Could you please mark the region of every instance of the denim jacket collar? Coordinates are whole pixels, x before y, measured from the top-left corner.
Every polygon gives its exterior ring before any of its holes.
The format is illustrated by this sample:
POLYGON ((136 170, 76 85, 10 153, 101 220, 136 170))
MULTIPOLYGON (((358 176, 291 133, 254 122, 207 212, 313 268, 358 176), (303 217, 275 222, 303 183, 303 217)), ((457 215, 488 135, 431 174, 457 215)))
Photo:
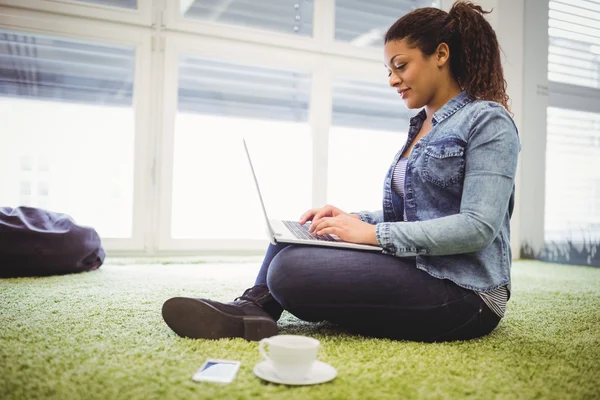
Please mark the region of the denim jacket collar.
POLYGON ((410 126, 413 127, 418 126, 420 127, 422 123, 426 120, 426 112, 424 108, 419 112, 419 113, 411 118, 410 119, 410 126))
MULTIPOLYGON (((468 95, 466 91, 463 91, 443 105, 439 110, 435 112, 432 118, 432 125, 436 125, 451 116, 467 104, 473 101, 472 97, 468 95)), ((410 127, 420 126, 426 119, 426 112, 424 107, 419 113, 410 119, 410 127)))
POLYGON ((439 123, 451 116, 467 104, 473 101, 473 98, 470 97, 466 91, 463 91, 460 93, 445 104, 437 111, 434 114, 432 118, 432 125, 434 126, 439 123))

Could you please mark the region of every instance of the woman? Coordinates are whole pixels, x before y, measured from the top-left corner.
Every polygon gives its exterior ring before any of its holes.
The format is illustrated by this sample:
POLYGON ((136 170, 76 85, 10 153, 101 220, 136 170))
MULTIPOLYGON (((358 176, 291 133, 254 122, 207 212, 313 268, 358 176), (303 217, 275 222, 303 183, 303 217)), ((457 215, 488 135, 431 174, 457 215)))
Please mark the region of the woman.
POLYGON ((312 221, 310 230, 317 235, 335 234, 345 241, 378 245, 384 249, 382 253, 311 246, 270 245, 254 286, 234 301, 226 304, 205 299, 171 298, 163 305, 163 319, 180 336, 213 339, 236 336, 256 340, 277 334, 277 320, 284 309, 306 321, 330 321, 362 335, 432 342, 469 339, 486 335, 496 327, 503 316, 510 293, 510 223, 514 202, 514 183, 520 146, 516 127, 509 115, 498 41, 481 8, 463 1, 455 3, 449 13, 435 8, 418 9, 404 16, 391 26, 385 36, 384 59, 390 86, 396 89, 409 109, 423 109, 411 119, 407 141, 395 157, 384 182, 383 210, 375 212, 347 213, 333 206, 310 210, 300 217, 300 224, 312 221))

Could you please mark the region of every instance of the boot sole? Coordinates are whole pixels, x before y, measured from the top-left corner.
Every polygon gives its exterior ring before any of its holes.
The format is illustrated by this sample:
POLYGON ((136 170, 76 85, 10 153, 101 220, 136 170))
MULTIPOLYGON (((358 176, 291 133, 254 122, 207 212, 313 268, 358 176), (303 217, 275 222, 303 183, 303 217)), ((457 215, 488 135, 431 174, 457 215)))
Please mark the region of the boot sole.
POLYGON ((279 334, 276 322, 268 317, 232 315, 222 311, 198 299, 176 297, 168 300, 163 304, 162 315, 165 322, 179 336, 198 339, 242 338, 251 341, 256 341, 279 334))

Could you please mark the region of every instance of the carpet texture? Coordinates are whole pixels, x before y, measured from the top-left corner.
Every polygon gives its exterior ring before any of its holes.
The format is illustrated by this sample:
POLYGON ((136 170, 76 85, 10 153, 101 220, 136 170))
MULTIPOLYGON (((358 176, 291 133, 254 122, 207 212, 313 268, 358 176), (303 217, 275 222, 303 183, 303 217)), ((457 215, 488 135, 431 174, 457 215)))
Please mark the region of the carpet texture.
POLYGON ((258 261, 229 263, 181 264, 107 264, 96 271, 68 276, 0 280, 0 399, 267 399, 398 399, 495 398, 600 399, 600 269, 546 264, 538 262, 516 262, 513 267, 513 296, 508 306, 506 317, 490 336, 467 342, 425 344, 364 338, 341 333, 327 323, 305 323, 286 313, 280 324, 282 333, 311 335, 321 341, 320 359, 338 368, 338 377, 330 383, 315 386, 291 387, 265 383, 253 375, 252 367, 261 360, 256 343, 236 339, 208 341, 178 338, 163 322, 160 312, 163 301, 172 296, 201 296, 223 301, 231 300, 252 284, 258 268, 258 261), (189 379, 206 358, 241 360, 242 365, 233 384, 196 383, 189 379))

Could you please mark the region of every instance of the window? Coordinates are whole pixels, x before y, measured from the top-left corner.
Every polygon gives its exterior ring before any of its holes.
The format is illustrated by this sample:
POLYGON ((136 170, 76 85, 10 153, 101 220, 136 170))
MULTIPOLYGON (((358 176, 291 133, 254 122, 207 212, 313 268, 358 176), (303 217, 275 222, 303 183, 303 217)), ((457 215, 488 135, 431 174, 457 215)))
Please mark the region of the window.
POLYGON ((426 7, 438 7, 438 0, 417 0, 405 1, 383 0, 370 1, 358 0, 335 0, 335 39, 339 41, 348 42, 356 46, 363 47, 373 46, 376 47, 383 47, 383 42, 384 36, 388 28, 399 18, 417 8, 426 7))
POLYGON ((407 109, 396 92, 384 83, 378 84, 348 79, 335 79, 333 83, 333 104, 332 125, 329 136, 328 202, 341 208, 346 212, 381 209, 385 174, 390 166, 394 156, 401 148, 406 141, 410 117, 417 113, 407 109))
POLYGON ((600 239, 600 170, 598 162, 600 158, 600 113, 591 113, 548 107, 548 125, 547 143, 546 178, 545 241, 563 243, 569 240, 576 242, 588 241, 592 239, 600 239))
POLYGON ((600 239, 600 174, 597 166, 600 155, 600 113, 594 111, 600 109, 600 0, 572 1, 554 0, 549 2, 548 32, 549 36, 548 61, 548 88, 546 174, 544 238, 546 243, 554 242, 561 244, 571 241, 575 243, 596 242, 600 239))
POLYGON ((251 0, 180 0, 180 12, 184 17, 203 21, 222 23, 304 36, 312 36, 313 6, 313 0, 263 0, 259 1, 251 0))
POLYGON ((9 151, 5 151, 0 159, 0 204, 10 206, 31 205, 69 214, 80 224, 94 226, 102 237, 127 238, 132 234, 134 112, 133 107, 133 81, 135 52, 133 48, 59 37, 0 30, 0 118, 2 125, 0 140, 9 151), (106 188, 116 184, 121 188, 122 196, 113 198, 106 188))
POLYGON ((596 88, 600 88, 600 1, 585 1, 557 0, 549 2, 549 48, 548 79, 551 81, 596 88))
POLYGON ((279 70, 249 65, 234 64, 208 59, 184 56, 180 58, 179 75, 178 111, 175 120, 171 237, 175 239, 266 239, 264 220, 241 140, 242 136, 246 138, 270 218, 297 219, 311 204, 312 142, 308 119, 308 105, 310 78, 307 73, 279 70))

